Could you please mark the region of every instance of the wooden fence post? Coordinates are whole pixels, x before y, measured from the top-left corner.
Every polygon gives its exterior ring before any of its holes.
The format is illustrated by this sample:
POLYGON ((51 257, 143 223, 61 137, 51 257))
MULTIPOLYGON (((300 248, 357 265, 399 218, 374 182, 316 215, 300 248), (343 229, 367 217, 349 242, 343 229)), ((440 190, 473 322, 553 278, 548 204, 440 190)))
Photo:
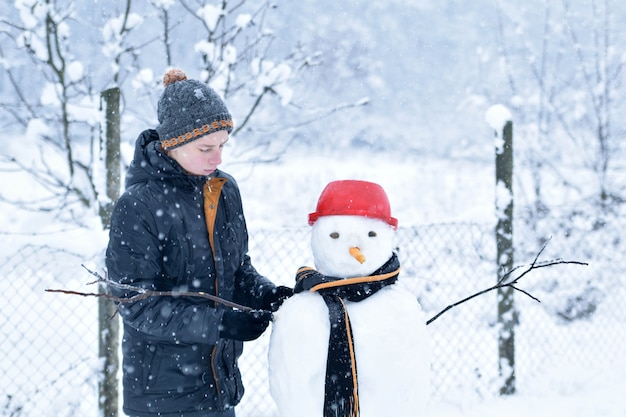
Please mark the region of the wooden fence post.
MULTIPOLYGON (((496 233, 498 268, 497 277, 499 281, 504 274, 513 268, 514 254, 513 229, 513 209, 514 205, 513 190, 513 134, 512 123, 509 119, 502 130, 502 149, 496 149, 496 188, 498 195, 496 199, 496 210, 498 217, 496 233)), ((498 305, 498 317, 499 333, 498 337, 499 353, 499 370, 503 383, 500 389, 501 394, 515 394, 516 386, 515 359, 515 327, 517 323, 517 316, 514 300, 514 290, 509 287, 498 289, 497 295, 498 305)))
MULTIPOLYGON (((99 386, 99 403, 100 417, 118 417, 118 380, 117 376, 119 365, 118 347, 119 343, 119 321, 114 303, 101 296, 98 300, 99 344, 99 356, 103 363, 103 374, 99 386)), ((120 154, 120 90, 117 86, 101 92, 102 100, 106 103, 105 116, 106 121, 105 130, 105 145, 106 193, 109 201, 101 207, 100 213, 104 229, 109 229, 111 215, 114 203, 119 198, 121 161, 120 154)), ((100 291, 108 291, 104 287, 100 291)))
MULTIPOLYGON (((496 187, 495 209, 497 218, 495 232, 497 251, 497 280, 500 281, 506 273, 512 270, 514 259, 513 219, 514 215, 513 170, 513 126, 511 115, 507 108, 501 105, 495 105, 488 110, 485 116, 487 121, 494 130, 495 140, 495 165, 496 187)), ((514 301, 514 289, 507 287, 497 290, 499 374, 502 379, 500 394, 505 395, 516 393, 515 346, 515 327, 517 323, 517 314, 514 301)))

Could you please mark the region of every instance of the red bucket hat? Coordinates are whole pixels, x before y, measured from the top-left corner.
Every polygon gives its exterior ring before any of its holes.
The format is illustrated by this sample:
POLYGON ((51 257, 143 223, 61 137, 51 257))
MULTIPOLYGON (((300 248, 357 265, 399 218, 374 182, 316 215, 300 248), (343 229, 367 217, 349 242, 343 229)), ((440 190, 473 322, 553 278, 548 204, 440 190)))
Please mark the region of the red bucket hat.
POLYGON ((371 182, 355 180, 342 180, 330 182, 323 190, 319 198, 315 212, 309 214, 308 221, 309 225, 313 225, 320 217, 334 215, 353 215, 379 219, 384 221, 390 225, 395 230, 398 225, 398 220, 391 216, 390 204, 387 196, 384 190, 380 185, 371 182))

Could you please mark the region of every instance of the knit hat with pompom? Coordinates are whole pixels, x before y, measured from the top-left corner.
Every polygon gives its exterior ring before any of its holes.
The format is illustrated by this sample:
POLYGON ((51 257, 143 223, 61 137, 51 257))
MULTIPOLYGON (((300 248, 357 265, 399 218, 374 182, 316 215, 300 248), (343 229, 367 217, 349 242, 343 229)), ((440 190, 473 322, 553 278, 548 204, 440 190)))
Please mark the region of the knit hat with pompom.
POLYGON ((163 150, 169 150, 181 146, 203 136, 222 130, 227 130, 229 134, 233 128, 232 118, 224 102, 212 88, 196 80, 190 80, 181 69, 169 69, 162 79, 165 89, 159 99, 157 113, 159 124, 156 128, 163 150))

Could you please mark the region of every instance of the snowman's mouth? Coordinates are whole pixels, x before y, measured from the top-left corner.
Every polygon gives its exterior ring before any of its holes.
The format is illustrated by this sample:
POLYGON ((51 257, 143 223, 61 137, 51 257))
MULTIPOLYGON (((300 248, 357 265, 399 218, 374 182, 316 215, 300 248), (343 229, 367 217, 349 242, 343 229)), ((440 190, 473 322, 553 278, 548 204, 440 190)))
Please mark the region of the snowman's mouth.
POLYGON ((349 250, 350 255, 355 258, 358 262, 362 264, 365 262, 366 258, 358 247, 351 247, 349 250))

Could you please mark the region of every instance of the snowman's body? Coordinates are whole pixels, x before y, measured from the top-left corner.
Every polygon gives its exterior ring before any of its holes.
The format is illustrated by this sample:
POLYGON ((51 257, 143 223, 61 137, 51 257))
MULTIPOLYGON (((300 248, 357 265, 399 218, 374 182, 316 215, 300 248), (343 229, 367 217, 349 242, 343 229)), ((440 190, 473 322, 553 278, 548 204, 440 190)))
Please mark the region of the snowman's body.
MULTIPOLYGON (((365 300, 358 302, 346 302, 354 337, 358 377, 358 386, 361 417, 416 417, 423 416, 429 393, 430 352, 424 316, 414 296, 397 283, 382 289, 365 300)), ((282 417, 319 417, 323 415, 324 387, 329 331, 328 310, 321 296, 315 293, 300 293, 287 300, 276 314, 272 332, 269 358, 271 391, 282 417)))
MULTIPOLYGON (((424 315, 415 296, 405 289, 399 281, 381 289, 361 302, 345 302, 352 330, 358 380, 358 394, 360 417, 418 417, 424 415, 429 394, 430 350, 424 315)), ((300 292, 284 302, 274 317, 269 354, 269 369, 271 393, 282 417, 323 417, 326 369, 330 328, 328 308, 322 296, 314 292, 300 292)), ((312 230, 312 247, 317 270, 324 275, 346 278, 368 276, 392 257, 392 243, 393 231, 388 222, 356 215, 331 215, 317 218, 312 230), (355 255, 349 253, 356 248, 364 255, 364 260, 355 261, 355 255)))

